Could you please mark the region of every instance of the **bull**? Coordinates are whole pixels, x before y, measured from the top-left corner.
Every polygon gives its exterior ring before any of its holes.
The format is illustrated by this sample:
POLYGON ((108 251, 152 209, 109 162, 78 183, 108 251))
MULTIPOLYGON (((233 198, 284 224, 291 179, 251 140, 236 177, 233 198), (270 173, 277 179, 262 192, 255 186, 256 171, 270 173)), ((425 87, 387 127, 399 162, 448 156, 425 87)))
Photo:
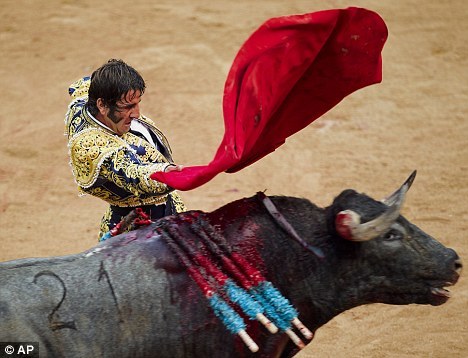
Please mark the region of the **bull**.
MULTIPOLYGON (((338 195, 329 207, 321 208, 302 198, 261 195, 234 201, 210 213, 190 212, 168 217, 146 227, 117 236, 79 254, 60 257, 20 259, 0 264, 0 341, 20 341, 39 342, 41 357, 290 357, 300 349, 283 330, 273 334, 257 321, 248 319, 237 306, 236 310, 247 323, 246 333, 258 346, 258 352, 253 353, 237 335, 231 333, 209 305, 207 297, 188 273, 189 266, 171 247, 170 243, 197 243, 197 234, 186 228, 187 217, 202 216, 231 249, 253 265, 283 296, 299 313, 300 322, 312 333, 337 315, 356 306, 374 303, 441 305, 451 296, 446 287, 456 284, 463 264, 455 251, 447 248, 399 214, 401 206, 414 174, 392 195, 380 202, 350 189, 338 195), (169 242, 165 231, 169 226, 174 234, 169 242)), ((193 250, 185 250, 185 258, 198 254, 193 250)))

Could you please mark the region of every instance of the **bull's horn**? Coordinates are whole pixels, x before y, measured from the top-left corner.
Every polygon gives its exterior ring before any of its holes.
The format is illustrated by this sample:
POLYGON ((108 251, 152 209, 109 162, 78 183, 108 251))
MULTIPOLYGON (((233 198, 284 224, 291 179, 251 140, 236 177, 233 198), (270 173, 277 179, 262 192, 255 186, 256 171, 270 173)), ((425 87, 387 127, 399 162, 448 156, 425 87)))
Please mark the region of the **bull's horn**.
POLYGON ((353 241, 367 241, 377 237, 385 233, 398 217, 407 192, 411 185, 416 175, 416 171, 413 172, 401 187, 394 193, 382 202, 389 207, 383 214, 376 218, 365 223, 361 223, 360 215, 351 210, 345 210, 338 213, 335 219, 335 226, 338 233, 344 238, 353 241))
POLYGON ((400 201, 401 201, 401 203, 400 208, 403 203, 406 192, 408 191, 412 184, 415 178, 417 172, 415 169, 408 178, 399 189, 392 194, 386 198, 381 201, 388 206, 392 206, 395 202, 400 201))
POLYGON ((361 242, 370 240, 379 236, 386 232, 399 215, 399 207, 396 205, 389 207, 383 214, 372 220, 361 224, 361 216, 354 211, 348 210, 342 211, 336 215, 335 224, 337 232, 344 238, 351 241, 357 241, 361 242))
POLYGON ((390 227, 400 214, 398 205, 395 205, 390 207, 381 215, 370 221, 361 224, 361 216, 353 210, 344 210, 338 213, 335 218, 335 224, 336 230, 340 236, 347 240, 354 241, 369 241, 387 232, 390 227))

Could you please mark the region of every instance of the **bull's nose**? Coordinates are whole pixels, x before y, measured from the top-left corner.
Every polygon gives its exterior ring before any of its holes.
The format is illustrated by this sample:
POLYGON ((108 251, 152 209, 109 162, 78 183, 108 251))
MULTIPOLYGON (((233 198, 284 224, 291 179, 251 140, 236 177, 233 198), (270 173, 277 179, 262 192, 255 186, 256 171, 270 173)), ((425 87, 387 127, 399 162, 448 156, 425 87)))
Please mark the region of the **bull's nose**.
POLYGON ((454 261, 454 269, 458 274, 462 274, 461 273, 463 266, 461 259, 460 260, 459 258, 454 261))

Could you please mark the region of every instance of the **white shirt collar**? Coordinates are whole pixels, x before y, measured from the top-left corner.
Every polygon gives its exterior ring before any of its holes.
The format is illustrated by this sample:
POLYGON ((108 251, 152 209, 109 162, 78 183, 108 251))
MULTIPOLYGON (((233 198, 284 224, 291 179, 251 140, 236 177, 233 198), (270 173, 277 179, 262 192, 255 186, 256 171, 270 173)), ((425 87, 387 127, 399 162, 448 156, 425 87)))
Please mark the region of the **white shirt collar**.
POLYGON ((95 118, 88 110, 86 107, 86 111, 90 118, 97 124, 102 127, 103 127, 108 130, 115 134, 116 134, 113 130, 100 121, 95 118))
POLYGON ((154 142, 148 129, 144 124, 137 120, 132 120, 131 125, 131 130, 141 133, 146 139, 149 143, 151 143, 154 147, 158 148, 155 142, 154 142))
MULTIPOLYGON (((157 148, 156 144, 153 140, 148 130, 143 124, 136 120, 132 120, 131 125, 131 129, 139 132, 143 134, 147 141, 157 148)), ((94 122, 100 126, 103 127, 108 130, 115 134, 116 134, 113 130, 98 120, 86 109, 87 113, 94 122)))

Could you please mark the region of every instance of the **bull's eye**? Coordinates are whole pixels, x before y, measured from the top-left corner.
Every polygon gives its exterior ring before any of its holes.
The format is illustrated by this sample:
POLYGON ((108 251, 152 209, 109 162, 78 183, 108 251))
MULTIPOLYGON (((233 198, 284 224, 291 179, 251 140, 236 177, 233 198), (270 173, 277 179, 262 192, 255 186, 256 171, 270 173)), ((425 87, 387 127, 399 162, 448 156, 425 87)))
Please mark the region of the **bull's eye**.
POLYGON ((389 241, 401 240, 405 237, 406 233, 406 232, 405 228, 401 225, 397 223, 394 223, 391 227, 389 231, 383 236, 384 240, 389 241))
POLYGON ((393 241, 402 239, 402 237, 403 237, 401 232, 394 229, 389 230, 384 236, 384 239, 387 241, 393 241))

